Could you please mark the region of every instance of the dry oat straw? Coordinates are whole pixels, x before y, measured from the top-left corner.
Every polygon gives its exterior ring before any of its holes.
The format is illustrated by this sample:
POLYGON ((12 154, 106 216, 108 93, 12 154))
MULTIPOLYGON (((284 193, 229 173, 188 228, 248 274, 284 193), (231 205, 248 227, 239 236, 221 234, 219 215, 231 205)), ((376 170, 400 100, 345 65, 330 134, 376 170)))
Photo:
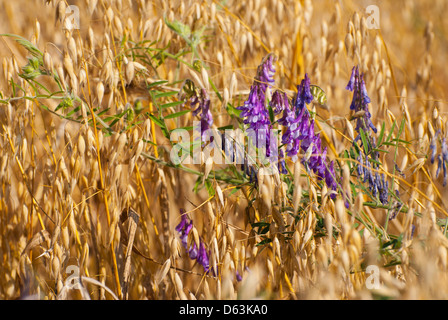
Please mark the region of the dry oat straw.
POLYGON ((447 187, 443 186, 448 151, 445 144, 447 73, 445 69, 448 22, 439 16, 448 10, 447 1, 383 1, 380 5, 380 29, 369 29, 365 8, 357 1, 264 0, 242 1, 189 0, 185 1, 106 0, 62 1, 0 1, 1 61, 0 92, 0 299, 385 299, 448 299, 447 187), (259 169, 256 186, 238 165, 227 170, 209 161, 180 168, 171 164, 169 132, 177 128, 189 128, 196 119, 181 93, 186 84, 209 93, 214 128, 237 127, 242 123, 234 111, 246 101, 260 62, 269 52, 277 56, 272 93, 279 88, 292 100, 305 73, 325 93, 326 103, 313 102, 307 106, 313 116, 329 161, 334 159, 339 187, 336 197, 302 162, 286 158, 287 174, 262 175, 259 169), (382 140, 376 171, 389 181, 389 203, 383 204, 373 198, 356 172, 357 161, 347 153, 357 136, 356 115, 350 109, 352 93, 345 89, 354 65, 363 71, 377 140, 382 140), (185 245, 205 248, 211 269, 207 273, 197 259, 191 259, 185 245), (181 208, 193 227, 184 237, 175 229, 182 220, 181 208), (79 9, 79 28, 74 28, 69 10, 71 4, 79 9), (376 266, 378 273, 369 273, 369 266, 376 266))

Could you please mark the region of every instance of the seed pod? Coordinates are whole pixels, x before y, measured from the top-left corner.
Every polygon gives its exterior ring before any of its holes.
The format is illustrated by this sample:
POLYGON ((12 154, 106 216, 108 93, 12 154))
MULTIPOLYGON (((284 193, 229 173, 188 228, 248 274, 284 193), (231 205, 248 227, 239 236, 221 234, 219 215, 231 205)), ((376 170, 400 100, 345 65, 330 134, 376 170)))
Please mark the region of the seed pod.
POLYGON ((435 133, 435 131, 430 121, 428 121, 427 124, 427 128, 430 135, 431 140, 434 137, 435 133))
POLYGON ((167 259, 163 265, 158 271, 156 274, 155 278, 154 282, 155 280, 156 285, 159 285, 161 281, 165 278, 169 271, 171 266, 171 259, 167 259))
POLYGON ((433 118, 434 122, 435 121, 439 118, 439 114, 437 106, 434 106, 432 114, 433 118))
POLYGON ((53 62, 51 57, 47 50, 46 52, 45 50, 44 54, 43 59, 45 69, 51 72, 52 72, 53 68, 53 62))
POLYGON ((210 91, 210 87, 209 78, 207 71, 203 66, 201 69, 202 80, 204 84, 207 91, 210 91))
POLYGON ((262 200, 268 211, 270 213, 272 197, 271 193, 269 189, 266 185, 262 185, 260 191, 262 200))
POLYGON ((345 209, 344 202, 342 199, 338 198, 335 203, 335 208, 337 217, 340 223, 345 223, 347 220, 347 214, 345 209))
POLYGON ((354 53, 354 43, 353 36, 349 33, 348 32, 345 38, 345 46, 347 54, 351 57, 353 57, 354 53))
POLYGON ((115 16, 113 22, 114 27, 116 31, 116 35, 117 33, 118 37, 121 37, 123 34, 123 29, 121 21, 119 17, 117 16, 115 16))
POLYGON ((217 56, 217 60, 221 67, 224 65, 224 61, 223 56, 221 51, 218 51, 217 56))
POLYGON ((343 250, 340 255, 340 258, 342 266, 346 273, 347 271, 348 273, 350 266, 350 258, 348 253, 347 250, 343 250))
POLYGON ((63 63, 63 67, 64 65, 65 70, 70 77, 74 76, 74 71, 73 62, 71 58, 67 52, 66 52, 64 56, 63 63))
POLYGON ((234 96, 234 92, 236 91, 238 84, 237 77, 236 79, 236 75, 233 71, 231 78, 229 89, 229 95, 230 99, 234 96))
POLYGON ((224 199, 222 191, 219 185, 217 185, 216 188, 216 192, 218 196, 218 198, 222 206, 223 209, 225 205, 224 203, 224 199))
POLYGON ((56 15, 56 19, 57 19, 61 22, 65 19, 66 11, 66 5, 65 1, 59 1, 58 6, 57 4, 56 15))
POLYGON ((200 240, 199 235, 197 229, 193 226, 192 230, 193 240, 195 243, 197 249, 199 249, 200 245, 200 240))
POLYGON ((70 37, 67 44, 68 52, 75 65, 77 65, 78 59, 77 47, 75 41, 73 37, 70 37))
POLYGON ((84 85, 86 82, 87 78, 87 74, 85 69, 83 68, 82 67, 79 71, 79 76, 78 74, 79 82, 79 86, 84 86, 84 85))
POLYGON ((354 134, 354 130, 353 126, 349 120, 345 118, 347 129, 348 135, 352 142, 355 138, 354 134))
POLYGON ((132 81, 133 80, 135 75, 135 70, 134 63, 132 60, 125 65, 125 73, 126 83, 129 85, 132 81))

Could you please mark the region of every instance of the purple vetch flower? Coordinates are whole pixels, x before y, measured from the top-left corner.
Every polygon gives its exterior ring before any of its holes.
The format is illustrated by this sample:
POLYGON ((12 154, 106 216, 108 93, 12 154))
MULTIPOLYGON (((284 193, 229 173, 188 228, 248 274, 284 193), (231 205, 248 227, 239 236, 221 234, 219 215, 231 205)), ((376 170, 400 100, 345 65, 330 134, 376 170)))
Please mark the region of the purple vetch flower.
POLYGON ((287 106, 288 108, 289 104, 287 94, 278 90, 276 90, 273 94, 270 103, 270 105, 275 115, 277 115, 284 111, 287 106))
MULTIPOLYGON (((365 83, 363 74, 359 74, 359 70, 358 66, 353 67, 351 77, 346 89, 353 92, 353 98, 350 107, 355 113, 356 121, 356 128, 355 128, 358 133, 361 128, 370 137, 370 128, 375 134, 377 131, 376 127, 373 124, 371 120, 371 115, 369 111, 368 105, 371 101, 368 95, 365 83)), ((359 134, 355 139, 355 142, 361 138, 359 134)))
MULTIPOLYGON (((327 163, 327 147, 322 152, 320 134, 315 134, 311 142, 307 148, 306 153, 310 152, 310 155, 305 157, 302 161, 306 163, 306 166, 314 172, 319 180, 324 180, 328 188, 333 191, 336 191, 338 187, 338 184, 336 180, 336 176, 334 168, 334 162, 327 163)), ((335 198, 336 193, 331 194, 331 198, 335 198)), ((304 151, 306 149, 301 149, 304 151)))
POLYGON ((308 114, 309 115, 306 105, 307 104, 311 103, 314 98, 312 94, 311 95, 310 84, 310 80, 307 73, 305 76, 300 85, 297 86, 298 93, 297 94, 294 105, 296 114, 297 114, 303 110, 305 110, 308 114))
MULTIPOLYGON (((192 97, 191 106, 194 110, 192 112, 194 116, 200 115, 200 125, 201 141, 206 143, 206 132, 212 127, 213 123, 213 119, 212 114, 210 110, 210 98, 206 90, 202 88, 199 95, 200 96, 196 95, 192 97), (198 105, 196 109, 194 108, 198 105)), ((209 138, 212 142, 213 137, 209 138)))
POLYGON ((203 266, 205 272, 208 272, 210 269, 209 259, 209 255, 202 241, 200 244, 200 247, 198 253, 197 262, 201 265, 203 266))
MULTIPOLYGON (((320 134, 315 134, 315 120, 311 118, 306 105, 312 102, 313 97, 310 91, 310 80, 307 73, 299 86, 296 86, 298 90, 292 111, 287 104, 284 110, 282 118, 277 122, 287 128, 282 136, 282 143, 286 145, 286 149, 287 155, 291 158, 293 162, 297 161, 299 151, 301 150, 304 154, 302 161, 308 170, 312 170, 317 176, 318 180, 324 180, 327 185, 332 191, 336 191, 338 187, 333 162, 328 165, 327 160, 327 149, 322 150, 322 146, 320 134)), ((336 197, 336 193, 332 193, 332 198, 336 197)))
POLYGON ((379 193, 379 198, 381 203, 386 204, 388 203, 388 187, 389 183, 388 182, 385 178, 385 174, 381 174, 381 180, 377 183, 380 184, 379 193))
POLYGON ((295 116, 295 113, 287 105, 283 112, 283 118, 279 119, 278 123, 286 128, 286 129, 282 136, 282 143, 286 145, 286 151, 287 155, 291 158, 293 162, 297 161, 297 154, 300 148, 300 142, 299 138, 300 134, 299 128, 300 118, 295 116))
POLYGON ((183 247, 187 250, 190 259, 195 260, 201 265, 203 266, 205 272, 207 273, 210 271, 209 258, 209 252, 207 252, 206 248, 201 238, 200 241, 199 249, 194 241, 189 247, 188 242, 188 236, 193 227, 193 221, 188 218, 183 209, 180 210, 181 216, 181 220, 179 224, 174 228, 180 235, 181 242, 183 247))
POLYGON ((440 128, 435 134, 433 138, 431 140, 429 148, 430 148, 431 153, 430 160, 431 158, 431 163, 434 163, 435 158, 437 151, 437 143, 436 145, 438 135, 440 134, 440 128))
POLYGON ((364 173, 363 162, 362 152, 360 152, 358 157, 357 160, 359 162, 357 166, 357 168, 358 176, 362 177, 364 173))
POLYGON ((350 79, 346 87, 346 90, 353 91, 354 91, 355 81, 357 68, 353 66, 350 79))
POLYGON ((368 94, 363 74, 360 74, 358 66, 354 66, 352 70, 350 79, 345 89, 353 92, 353 96, 350 109, 354 111, 354 118, 356 121, 356 131, 359 133, 353 142, 355 144, 360 140, 361 136, 360 131, 362 130, 366 136, 367 144, 364 148, 357 148, 359 152, 357 159, 359 163, 357 169, 358 176, 363 179, 364 183, 368 183, 370 192, 374 198, 378 197, 382 204, 387 204, 389 197, 388 183, 384 175, 380 176, 378 172, 379 168, 378 162, 379 160, 379 152, 374 150, 376 147, 376 140, 372 133, 377 133, 377 129, 373 124, 371 120, 371 115, 369 111, 369 104, 371 100, 368 94), (367 154, 364 153, 364 149, 367 149, 367 154))
POLYGON ((308 117, 305 112, 303 116, 302 124, 299 128, 300 133, 299 138, 301 141, 301 146, 302 150, 306 152, 310 146, 313 142, 318 143, 320 147, 321 142, 320 141, 320 135, 316 138, 314 131, 315 127, 315 125, 314 127, 315 122, 313 118, 310 122, 308 117))
POLYGON ((334 161, 331 161, 329 166, 327 168, 326 166, 325 180, 327 187, 329 187, 331 190, 336 191, 338 187, 338 185, 336 181, 336 175, 334 167, 334 161))
POLYGON ((443 137, 441 140, 439 139, 441 146, 441 152, 437 156, 437 140, 440 133, 440 128, 431 140, 429 148, 430 152, 430 157, 431 163, 435 163, 434 162, 436 155, 438 160, 438 164, 436 172, 436 178, 438 178, 442 169, 443 175, 443 186, 446 186, 448 179, 447 171, 448 153, 448 147, 446 137, 443 137))
POLYGON ((249 182, 252 183, 254 183, 256 187, 258 183, 258 179, 257 172, 254 166, 250 164, 249 163, 247 156, 246 156, 242 165, 242 170, 249 178, 249 182))
POLYGON ((285 158, 284 157, 284 153, 282 149, 279 152, 278 168, 279 172, 283 174, 287 174, 288 172, 286 168, 285 158))
POLYGON ((264 140, 266 148, 266 154, 269 158, 271 152, 270 147, 270 128, 271 124, 268 110, 266 106, 266 90, 271 87, 274 82, 273 76, 275 72, 274 64, 276 60, 275 55, 269 53, 262 61, 257 70, 257 74, 251 87, 248 99, 245 101, 243 106, 236 108, 242 111, 240 115, 244 120, 243 122, 248 125, 250 129, 254 130, 256 134, 256 147, 262 147, 259 145, 258 132, 265 129, 265 138, 264 140))
POLYGON ((242 277, 240 273, 239 273, 237 269, 236 274, 236 278, 238 282, 242 281, 242 277))
POLYGON ((360 150, 357 160, 359 162, 357 165, 357 171, 358 175, 363 181, 365 183, 367 182, 370 191, 373 197, 378 197, 382 204, 387 204, 389 200, 389 191, 388 189, 389 183, 386 179, 384 174, 379 175, 378 171, 378 167, 376 163, 372 165, 368 157, 364 155, 363 159, 363 152, 360 150), (375 169, 375 171, 372 170, 375 169))

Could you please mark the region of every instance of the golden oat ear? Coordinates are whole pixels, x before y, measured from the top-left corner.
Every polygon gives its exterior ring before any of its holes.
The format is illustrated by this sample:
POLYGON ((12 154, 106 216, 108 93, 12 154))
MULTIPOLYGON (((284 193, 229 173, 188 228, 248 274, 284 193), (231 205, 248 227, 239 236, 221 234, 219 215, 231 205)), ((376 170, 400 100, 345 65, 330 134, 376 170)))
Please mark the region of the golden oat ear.
POLYGON ((28 243, 22 252, 21 255, 22 256, 29 253, 32 249, 43 244, 46 241, 51 241, 50 234, 47 230, 42 230, 34 235, 28 243))

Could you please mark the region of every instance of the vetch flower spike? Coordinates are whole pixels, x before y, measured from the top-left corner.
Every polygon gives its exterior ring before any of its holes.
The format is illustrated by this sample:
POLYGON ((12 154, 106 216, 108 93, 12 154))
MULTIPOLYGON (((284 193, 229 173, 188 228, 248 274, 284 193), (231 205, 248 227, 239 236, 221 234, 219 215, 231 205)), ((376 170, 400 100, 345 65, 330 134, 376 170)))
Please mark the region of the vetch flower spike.
POLYGON ((205 272, 207 273, 210 271, 209 258, 209 252, 207 252, 206 248, 201 238, 199 248, 197 246, 195 242, 191 245, 188 244, 188 236, 193 227, 193 221, 189 219, 185 213, 185 210, 181 209, 180 211, 181 215, 181 220, 179 224, 174 228, 180 235, 182 245, 187 251, 189 255, 190 259, 195 260, 201 265, 203 266, 205 272))

